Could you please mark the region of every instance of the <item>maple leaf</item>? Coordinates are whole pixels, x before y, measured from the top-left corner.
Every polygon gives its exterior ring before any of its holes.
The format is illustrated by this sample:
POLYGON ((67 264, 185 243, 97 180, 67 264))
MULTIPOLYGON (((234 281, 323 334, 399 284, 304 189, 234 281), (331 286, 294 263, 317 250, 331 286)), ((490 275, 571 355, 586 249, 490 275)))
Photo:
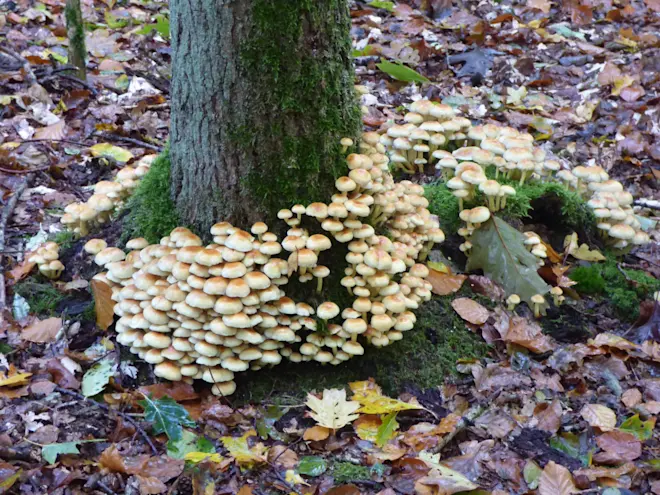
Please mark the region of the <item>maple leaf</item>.
POLYGON ((352 382, 348 384, 353 392, 352 399, 358 402, 360 407, 358 412, 368 414, 387 414, 404 410, 425 409, 417 403, 408 403, 382 395, 380 387, 371 380, 365 381, 352 382))
POLYGON ((229 452, 239 465, 246 467, 251 467, 256 464, 265 463, 267 459, 265 454, 267 450, 263 443, 259 442, 250 447, 248 444, 248 438, 256 436, 256 431, 252 429, 240 437, 233 437, 227 436, 221 437, 222 444, 229 452))
POLYGON ((360 408, 360 402, 346 401, 346 391, 343 389, 327 389, 323 391, 322 400, 311 394, 308 394, 306 404, 313 412, 309 415, 321 426, 335 430, 343 427, 359 417, 359 415, 354 413, 360 408))

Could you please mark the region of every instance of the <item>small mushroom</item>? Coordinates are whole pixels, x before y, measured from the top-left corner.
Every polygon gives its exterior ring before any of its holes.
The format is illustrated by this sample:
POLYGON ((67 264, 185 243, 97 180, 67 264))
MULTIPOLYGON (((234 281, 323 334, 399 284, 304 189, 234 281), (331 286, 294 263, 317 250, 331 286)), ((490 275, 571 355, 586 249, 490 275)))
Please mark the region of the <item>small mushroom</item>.
POLYGON ((534 317, 536 318, 540 318, 541 314, 541 310, 544 304, 545 304, 545 300, 543 296, 539 294, 538 294, 531 296, 531 300, 533 307, 534 317))

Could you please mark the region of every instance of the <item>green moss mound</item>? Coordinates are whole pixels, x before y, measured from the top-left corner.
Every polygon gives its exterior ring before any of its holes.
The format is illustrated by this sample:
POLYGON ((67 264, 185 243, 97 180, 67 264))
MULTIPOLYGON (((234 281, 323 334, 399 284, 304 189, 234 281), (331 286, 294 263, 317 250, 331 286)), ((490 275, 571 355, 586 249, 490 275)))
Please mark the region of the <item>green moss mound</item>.
POLYGON ((178 215, 170 194, 170 166, 169 149, 167 148, 153 162, 148 172, 140 182, 136 190, 126 204, 125 209, 128 213, 124 225, 124 240, 137 237, 144 237, 151 243, 158 243, 162 237, 167 235, 175 228, 180 225, 178 215))
POLYGON ((313 390, 319 391, 328 388, 342 388, 352 381, 374 378, 387 394, 398 395, 406 385, 413 384, 423 389, 441 385, 446 378, 457 375, 456 364, 458 360, 480 358, 488 352, 488 347, 480 337, 470 332, 451 307, 453 297, 435 298, 417 310, 418 321, 413 330, 405 332, 403 340, 383 348, 366 347, 365 355, 357 357, 339 366, 323 366, 315 362, 301 363, 283 363, 269 372, 260 371, 237 374, 236 379, 238 385, 236 395, 231 398, 241 403, 251 401, 260 402, 268 399, 285 402, 300 402, 306 393, 313 390))
POLYGON ((660 281, 643 271, 624 269, 619 267, 616 260, 609 258, 605 263, 578 267, 569 274, 570 278, 578 283, 574 289, 583 294, 601 296, 613 307, 617 315, 622 319, 630 321, 636 320, 639 315, 640 301, 651 297, 654 292, 660 290, 660 281))
POLYGON ((30 306, 30 312, 38 315, 55 316, 57 312, 57 308, 60 303, 65 300, 65 295, 59 291, 49 283, 43 282, 36 276, 31 276, 16 284, 13 289, 15 293, 24 298, 30 306))
MULTIPOLYGON (((573 230, 583 233, 592 233, 595 225, 595 218, 583 199, 580 195, 557 182, 535 181, 519 186, 517 181, 511 181, 498 177, 499 183, 512 185, 516 190, 516 195, 507 199, 506 207, 496 214, 508 220, 520 220, 530 218, 561 231, 573 230)), ((439 217, 442 229, 448 234, 455 233, 462 224, 458 216, 459 212, 458 201, 442 180, 428 185, 425 189, 427 198, 429 202, 429 211, 439 217)), ((479 192, 473 201, 465 202, 464 207, 469 208, 486 204, 485 197, 479 192)))

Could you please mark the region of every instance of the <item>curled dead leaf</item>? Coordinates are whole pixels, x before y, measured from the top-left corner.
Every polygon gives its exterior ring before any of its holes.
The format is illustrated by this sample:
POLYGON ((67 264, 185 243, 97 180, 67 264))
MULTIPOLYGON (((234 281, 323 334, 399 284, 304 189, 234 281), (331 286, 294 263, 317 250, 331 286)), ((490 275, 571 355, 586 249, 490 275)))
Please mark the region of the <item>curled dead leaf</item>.
POLYGON ((97 326, 103 330, 107 330, 114 320, 114 309, 115 301, 112 300, 112 289, 102 281, 93 279, 90 283, 95 302, 96 320, 97 326))
POLYGON ((489 310, 477 302, 465 297, 463 298, 458 298, 452 301, 452 306, 459 316, 466 321, 475 325, 482 325, 488 320, 489 314, 489 310))

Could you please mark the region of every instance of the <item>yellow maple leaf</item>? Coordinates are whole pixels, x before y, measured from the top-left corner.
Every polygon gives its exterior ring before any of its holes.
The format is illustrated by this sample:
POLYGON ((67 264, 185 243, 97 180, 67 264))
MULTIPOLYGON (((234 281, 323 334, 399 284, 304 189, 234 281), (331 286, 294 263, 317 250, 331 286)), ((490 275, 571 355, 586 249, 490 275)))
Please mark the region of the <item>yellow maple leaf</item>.
POLYGON ((251 467, 255 464, 266 462, 266 454, 267 448, 260 442, 256 443, 251 448, 248 444, 248 438, 256 436, 255 430, 251 429, 240 437, 233 437, 227 436, 221 437, 222 443, 239 465, 247 467, 251 467))
POLYGON ((349 385, 354 394, 352 399, 358 402, 361 406, 358 412, 369 414, 386 414, 405 410, 424 409, 422 406, 416 403, 408 403, 382 395, 380 387, 371 381, 365 381, 351 382, 349 385))
POLYGON ((343 427, 359 417, 359 415, 354 413, 361 407, 358 402, 346 400, 346 391, 343 389, 325 389, 321 399, 309 393, 306 404, 313 412, 309 415, 321 426, 335 430, 343 427))

